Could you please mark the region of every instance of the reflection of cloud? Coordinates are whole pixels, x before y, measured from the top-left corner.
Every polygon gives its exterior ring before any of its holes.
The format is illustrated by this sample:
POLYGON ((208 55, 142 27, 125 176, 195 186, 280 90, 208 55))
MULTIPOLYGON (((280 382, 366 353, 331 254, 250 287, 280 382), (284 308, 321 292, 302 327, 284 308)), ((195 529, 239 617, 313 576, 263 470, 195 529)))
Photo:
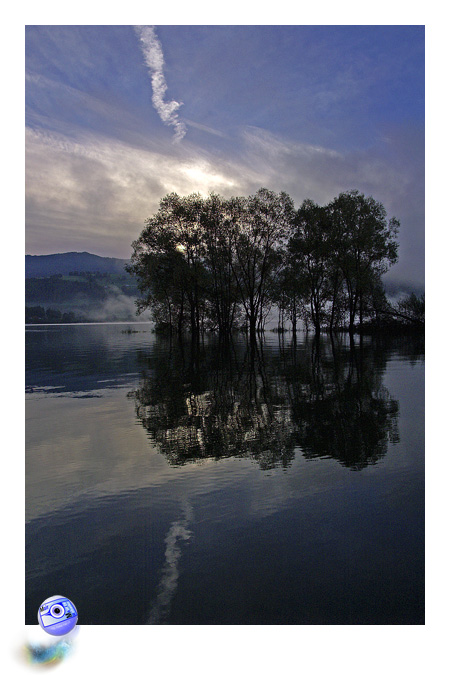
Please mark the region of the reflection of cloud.
POLYGON ((178 520, 173 522, 165 539, 166 544, 165 559, 165 563, 163 567, 156 600, 151 610, 148 624, 160 624, 165 622, 169 615, 171 602, 176 592, 180 575, 179 564, 181 556, 181 541, 186 541, 190 539, 192 532, 187 527, 192 520, 193 514, 191 505, 186 501, 183 506, 183 511, 184 517, 178 520))

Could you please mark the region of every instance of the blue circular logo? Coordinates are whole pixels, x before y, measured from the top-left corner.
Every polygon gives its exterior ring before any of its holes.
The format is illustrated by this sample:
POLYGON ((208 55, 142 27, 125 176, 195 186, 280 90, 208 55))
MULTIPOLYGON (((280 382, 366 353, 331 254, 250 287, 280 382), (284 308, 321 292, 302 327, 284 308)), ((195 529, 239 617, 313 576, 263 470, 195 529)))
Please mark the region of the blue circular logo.
POLYGON ((71 631, 76 625, 78 618, 78 613, 73 603, 67 598, 63 596, 57 595, 46 599, 39 608, 38 613, 38 622, 45 632, 54 636, 60 636, 65 635, 71 631))

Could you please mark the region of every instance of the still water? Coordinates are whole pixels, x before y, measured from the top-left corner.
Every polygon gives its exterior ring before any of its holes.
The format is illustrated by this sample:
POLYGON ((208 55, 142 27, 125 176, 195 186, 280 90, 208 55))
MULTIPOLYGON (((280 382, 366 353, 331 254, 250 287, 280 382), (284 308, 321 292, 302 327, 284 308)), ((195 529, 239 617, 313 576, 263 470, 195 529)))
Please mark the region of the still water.
POLYGON ((63 594, 74 600, 82 624, 419 624, 424 622, 424 342, 405 338, 381 342, 370 337, 351 346, 347 335, 332 341, 327 335, 316 341, 299 333, 297 343, 269 332, 257 349, 249 350, 242 335, 226 347, 210 336, 198 349, 154 334, 150 324, 27 326, 26 333, 26 624, 35 624, 39 604, 50 595, 63 594))

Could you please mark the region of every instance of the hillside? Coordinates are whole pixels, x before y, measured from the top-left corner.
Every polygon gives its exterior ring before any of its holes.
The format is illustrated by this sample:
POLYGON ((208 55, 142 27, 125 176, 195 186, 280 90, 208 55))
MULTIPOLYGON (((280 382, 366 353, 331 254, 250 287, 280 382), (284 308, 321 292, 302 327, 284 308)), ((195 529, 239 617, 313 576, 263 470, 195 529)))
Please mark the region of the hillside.
MULTIPOLYGON (((86 253, 71 253, 36 256, 26 255, 25 306, 26 323, 94 322, 99 321, 137 321, 135 301, 139 294, 135 278, 125 272, 124 265, 129 261, 104 257, 86 253)), ((148 320, 144 315, 141 319, 148 320)))
POLYGON ((69 274, 73 272, 105 273, 114 274, 125 274, 124 267, 129 261, 129 260, 115 258, 103 257, 85 252, 69 252, 67 253, 44 255, 25 255, 25 270, 26 278, 38 278, 49 277, 58 274, 69 274))

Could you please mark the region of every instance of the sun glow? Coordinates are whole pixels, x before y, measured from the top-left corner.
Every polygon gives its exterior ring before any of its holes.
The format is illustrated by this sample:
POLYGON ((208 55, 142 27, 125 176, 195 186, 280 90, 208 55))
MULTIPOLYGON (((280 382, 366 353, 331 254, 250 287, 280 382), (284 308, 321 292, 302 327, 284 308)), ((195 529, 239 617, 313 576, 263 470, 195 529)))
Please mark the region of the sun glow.
POLYGON ((195 184, 195 191, 200 193, 202 196, 206 196, 211 192, 218 189, 231 188, 235 185, 234 181, 227 178, 223 175, 215 172, 206 164, 195 164, 182 168, 181 171, 190 181, 195 184))

